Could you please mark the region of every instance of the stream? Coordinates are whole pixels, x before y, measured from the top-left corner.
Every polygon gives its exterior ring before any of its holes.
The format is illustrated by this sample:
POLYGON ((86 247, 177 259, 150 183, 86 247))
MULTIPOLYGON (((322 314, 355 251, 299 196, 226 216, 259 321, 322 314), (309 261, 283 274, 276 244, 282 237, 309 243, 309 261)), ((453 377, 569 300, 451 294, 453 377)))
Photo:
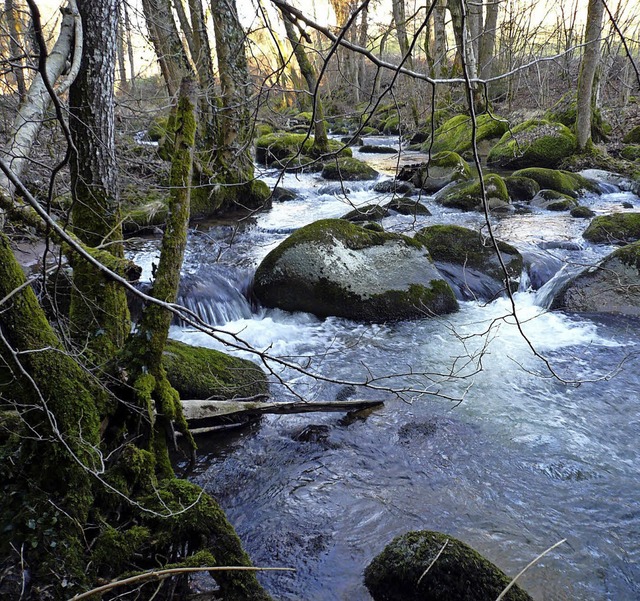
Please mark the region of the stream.
MULTIPOLYGON (((339 217, 355 207, 392 198, 373 190, 374 182, 330 183, 313 174, 287 174, 279 185, 295 190, 298 197, 242 222, 237 228, 233 222, 202 223, 190 233, 181 301, 219 328, 218 341, 181 325, 172 326, 171 337, 193 344, 223 349, 224 332, 232 333, 256 348, 304 368, 304 373, 271 361, 274 398, 287 401, 297 394, 308 400, 385 399, 385 405, 367 415, 315 414, 264 417, 258 425, 200 440, 199 463, 191 477, 221 502, 256 566, 291 566, 297 571, 261 575, 266 587, 282 600, 326 601, 371 599, 362 581, 364 568, 394 536, 415 529, 438 530, 465 541, 512 576, 556 541, 567 541, 525 573, 519 581, 538 600, 640 600, 640 368, 637 319, 599 314, 575 315, 545 310, 553 292, 568 276, 608 254, 613 247, 591 245, 580 237, 589 221, 538 209, 491 217, 495 235, 519 248, 528 267, 514 300, 519 327, 506 297, 487 304, 465 300, 456 314, 409 322, 368 324, 265 309, 246 299, 254 269, 262 258, 294 230, 317 219, 339 217), (309 372, 320 374, 325 380, 310 378, 309 372)), ((483 215, 442 208, 429 196, 421 198, 432 216, 390 216, 381 221, 386 230, 410 234, 427 225, 449 223, 479 229, 483 215)), ((640 198, 607 184, 605 194, 583 197, 580 202, 600 214, 622 209, 622 202, 640 206, 640 198)), ((419 162, 419 154, 359 155, 389 179, 398 162, 419 162)), ((157 254, 157 240, 140 242, 133 256, 148 274, 157 254)), ((267 168, 259 176, 273 188, 281 174, 267 168)), ((393 139, 371 138, 370 143, 392 145, 393 139)))

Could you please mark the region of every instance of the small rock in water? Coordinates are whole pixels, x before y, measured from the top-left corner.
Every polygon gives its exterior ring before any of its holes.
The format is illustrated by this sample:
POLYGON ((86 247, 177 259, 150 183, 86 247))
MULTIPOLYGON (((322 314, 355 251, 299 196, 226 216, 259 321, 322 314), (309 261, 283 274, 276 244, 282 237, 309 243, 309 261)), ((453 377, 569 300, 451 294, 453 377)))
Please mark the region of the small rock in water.
POLYGON ((631 202, 625 201, 626 202, 622 202, 622 207, 626 209, 630 209, 634 208, 634 206, 631 202))

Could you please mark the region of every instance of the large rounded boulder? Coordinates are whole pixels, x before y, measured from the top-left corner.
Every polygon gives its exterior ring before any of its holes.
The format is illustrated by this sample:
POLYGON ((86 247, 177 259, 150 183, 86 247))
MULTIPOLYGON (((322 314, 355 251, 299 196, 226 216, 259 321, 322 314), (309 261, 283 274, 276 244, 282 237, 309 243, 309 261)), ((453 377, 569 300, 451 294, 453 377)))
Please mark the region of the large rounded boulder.
POLYGON ((596 183, 579 174, 567 171, 543 168, 524 168, 513 173, 513 178, 527 178, 534 181, 539 185, 540 189, 549 189, 576 198, 588 192, 599 194, 600 190, 596 183))
MULTIPOLYGON (((510 579, 497 567, 466 544, 454 538, 438 532, 428 531, 413 531, 397 537, 367 566, 364 577, 365 585, 375 601, 494 601, 510 583, 510 579)), ((515 583, 502 599, 506 601, 532 601, 531 597, 515 583)))
POLYGON ((436 269, 425 246, 420 242, 406 236, 367 229, 343 220, 329 219, 315 222, 298 230, 265 257, 255 273, 254 291, 257 298, 266 306, 292 311, 301 311, 313 313, 321 317, 338 316, 361 321, 389 321, 418 318, 454 312, 458 307, 454 292, 436 269))
MULTIPOLYGON (((457 115, 447 121, 435 130, 432 144, 431 139, 423 143, 421 151, 434 153, 449 151, 465 156, 472 151, 472 141, 473 125, 471 117, 467 115, 457 115)), ((477 116, 476 121, 475 142, 481 148, 491 141, 495 142, 504 135, 508 128, 508 124, 506 120, 485 113, 477 116)))
POLYGON ((575 312, 601 312, 636 316, 640 316, 640 242, 635 242, 619 249, 610 254, 596 266, 587 269, 571 280, 556 294, 551 309, 562 309, 575 312))
POLYGON ((489 165, 509 169, 516 169, 526 167, 543 167, 552 168, 557 167, 562 160, 573 154, 576 150, 576 138, 569 128, 562 124, 541 120, 530 120, 519 125, 507 132, 491 150, 487 159, 489 165))
MULTIPOLYGON (((507 286, 505 282, 505 274, 492 241, 481 233, 464 227, 452 225, 436 225, 423 228, 416 234, 415 239, 423 243, 427 248, 438 269, 451 285, 459 298, 466 300, 475 300, 479 299, 489 301, 505 293, 507 286)), ((523 258, 516 248, 502 241, 495 241, 507 271, 508 288, 512 291, 517 290, 523 268, 523 258)))

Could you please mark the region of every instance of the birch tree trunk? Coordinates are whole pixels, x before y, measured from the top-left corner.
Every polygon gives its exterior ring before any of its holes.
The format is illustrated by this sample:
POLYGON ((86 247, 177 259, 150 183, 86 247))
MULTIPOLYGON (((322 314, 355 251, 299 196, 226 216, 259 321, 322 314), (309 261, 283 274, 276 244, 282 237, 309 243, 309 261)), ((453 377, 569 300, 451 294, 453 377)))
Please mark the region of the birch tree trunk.
POLYGON ((585 45, 578 79, 577 102, 576 131, 578 149, 583 152, 591 143, 591 127, 594 104, 593 100, 594 80, 600 57, 600 40, 602 29, 602 22, 604 11, 604 5, 603 0, 589 0, 587 19, 585 30, 585 45))
MULTIPOLYGON (((51 104, 51 99, 41 74, 37 72, 33 79, 24 102, 20 106, 14 120, 11 137, 5 149, 0 152, 0 156, 8 162, 14 174, 19 177, 22 175, 28 162, 32 147, 47 111, 51 104)), ((46 61, 46 76, 48 81, 53 84, 60 79, 67 65, 67 61, 71 54, 74 47, 74 37, 82 39, 80 19, 74 0, 70 0, 67 5, 62 11, 63 16, 59 35, 53 48, 46 61)), ((0 188, 12 194, 12 187, 6 177, 0 172, 0 188)))
POLYGON ((26 97, 26 87, 23 66, 23 60, 21 56, 24 52, 21 48, 20 43, 21 36, 18 24, 20 21, 16 14, 17 8, 15 0, 5 0, 5 16, 9 37, 9 47, 12 57, 12 63, 16 66, 12 66, 12 70, 16 80, 20 104, 26 97))

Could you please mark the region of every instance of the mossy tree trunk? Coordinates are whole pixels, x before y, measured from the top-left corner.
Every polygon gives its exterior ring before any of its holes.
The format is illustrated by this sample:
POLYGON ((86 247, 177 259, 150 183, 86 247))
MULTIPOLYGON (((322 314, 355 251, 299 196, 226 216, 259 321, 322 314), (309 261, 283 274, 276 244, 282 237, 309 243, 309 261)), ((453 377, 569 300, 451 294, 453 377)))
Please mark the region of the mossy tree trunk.
MULTIPOLYGON (((180 430, 194 444, 183 416, 179 396, 168 381, 162 362, 162 356, 167 340, 172 316, 168 310, 157 305, 149 305, 144 310, 135 333, 129 340, 125 356, 131 358, 131 364, 126 367, 131 373, 130 379, 142 410, 147 412, 149 426, 144 433, 150 440, 150 447, 156 452, 156 465, 160 477, 167 478, 173 475, 165 441, 165 433, 170 431, 174 422, 180 430), (156 436, 162 439, 154 442, 156 436)), ((172 165, 170 176, 171 195, 165 233, 162 240, 160 259, 151 292, 152 296, 166 303, 174 303, 177 299, 181 268, 186 247, 190 209, 190 198, 193 158, 197 125, 196 108, 196 87, 193 79, 185 78, 181 85, 175 116, 176 123, 172 165)))
MULTIPOLYGON (((93 248, 102 246, 115 257, 123 258, 122 233, 117 183, 117 168, 115 154, 114 109, 114 86, 117 43, 118 0, 79 0, 77 4, 82 19, 85 44, 90 50, 83 53, 78 76, 69 90, 70 128, 73 143, 70 163, 73 201, 72 216, 74 232, 82 242, 93 248)), ((74 283, 71 305, 72 336, 82 345, 86 342, 96 361, 107 361, 122 347, 130 329, 125 292, 120 285, 106 279, 93 266, 78 258, 74 263, 74 283)))
MULTIPOLYGON (((104 412, 108 399, 107 394, 65 350, 47 320, 31 287, 25 285, 25 277, 12 252, 6 237, 0 233, 0 298, 6 299, 0 308, 0 356, 14 375, 9 401, 22 420, 9 442, 0 450, 0 476, 3 500, 0 516, 0 555, 14 566, 22 565, 31 572, 31 588, 49 587, 55 598, 62 598, 77 585, 86 584, 86 564, 83 560, 84 528, 93 504, 93 475, 102 472, 102 458, 99 449, 100 406, 104 412), (71 586, 65 590, 65 581, 71 586)), ((0 589, 0 594, 12 599, 11 593, 0 589)))
POLYGON ((316 156, 320 156, 329 152, 329 144, 324 117, 324 112, 318 88, 318 79, 314 69, 305 51, 303 44, 296 34, 294 25, 287 14, 283 14, 283 20, 285 27, 287 37, 292 47, 301 73, 305 80, 308 89, 313 99, 314 112, 313 116, 314 134, 314 142, 310 153, 316 156))

